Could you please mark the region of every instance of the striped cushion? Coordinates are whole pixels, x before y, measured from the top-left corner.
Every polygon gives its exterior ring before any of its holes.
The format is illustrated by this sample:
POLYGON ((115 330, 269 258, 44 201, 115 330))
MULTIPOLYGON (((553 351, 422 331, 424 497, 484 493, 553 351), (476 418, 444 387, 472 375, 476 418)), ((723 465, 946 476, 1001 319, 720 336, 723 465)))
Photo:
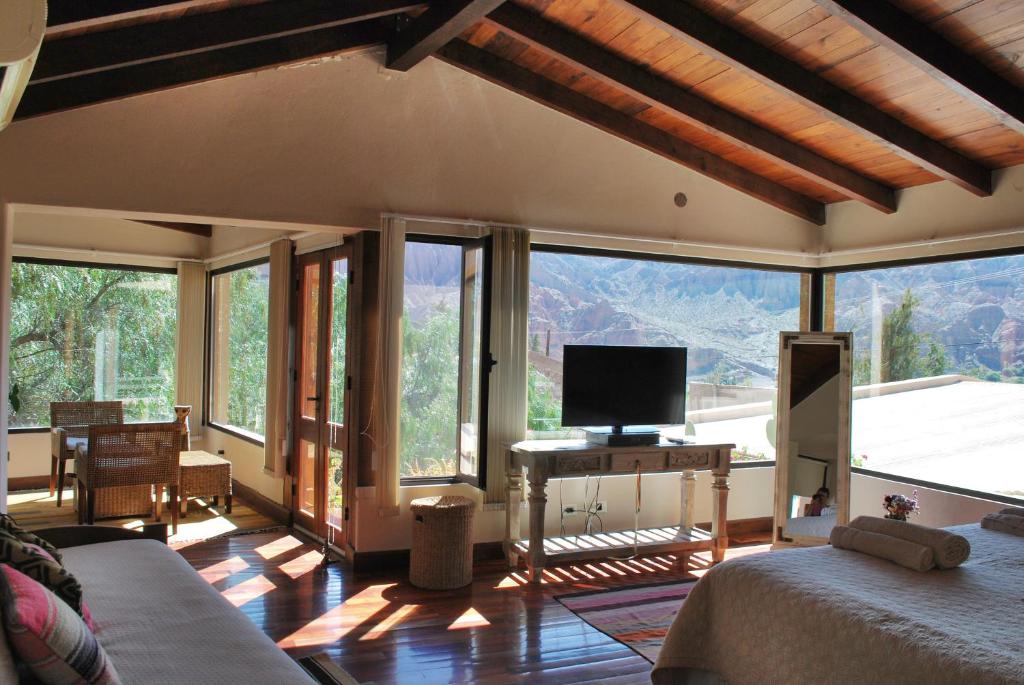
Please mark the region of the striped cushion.
POLYGON ((66 570, 44 549, 34 544, 22 541, 8 533, 0 531, 0 563, 9 565, 46 586, 80 615, 82 614, 82 589, 77 579, 66 570))
POLYGON ((28 665, 33 674, 45 685, 118 685, 121 681, 98 641, 82 620, 70 607, 42 585, 10 566, 0 564, 0 599, 5 633, 16 656, 28 665))
POLYGON ((34 544, 46 550, 52 558, 60 564, 62 563, 62 557, 56 547, 47 541, 35 534, 20 527, 9 514, 0 514, 0 530, 9 534, 24 542, 34 544))

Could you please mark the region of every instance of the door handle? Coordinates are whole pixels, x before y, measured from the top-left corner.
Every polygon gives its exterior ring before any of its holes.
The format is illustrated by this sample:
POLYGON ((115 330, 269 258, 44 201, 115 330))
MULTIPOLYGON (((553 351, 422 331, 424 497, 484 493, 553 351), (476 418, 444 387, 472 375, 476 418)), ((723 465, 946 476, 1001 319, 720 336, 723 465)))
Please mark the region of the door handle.
POLYGON ((313 401, 318 402, 321 400, 321 396, 314 396, 312 397, 306 397, 307 402, 308 401, 313 401))

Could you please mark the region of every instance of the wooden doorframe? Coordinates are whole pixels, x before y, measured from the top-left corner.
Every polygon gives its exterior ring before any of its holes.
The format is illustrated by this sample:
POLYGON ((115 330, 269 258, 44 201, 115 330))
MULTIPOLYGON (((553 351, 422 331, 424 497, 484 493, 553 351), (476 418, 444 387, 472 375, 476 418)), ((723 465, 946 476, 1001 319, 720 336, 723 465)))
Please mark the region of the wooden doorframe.
POLYGON ((285 494, 285 502, 292 514, 295 525, 323 541, 327 533, 326 461, 329 424, 326 417, 329 406, 329 356, 331 303, 329 277, 332 262, 340 257, 347 258, 350 273, 346 322, 346 374, 349 380, 345 400, 345 445, 343 496, 346 516, 344 530, 334 545, 336 550, 350 558, 352 551, 352 535, 356 521, 355 500, 359 435, 361 431, 358 401, 360 388, 360 349, 363 282, 362 283, 363 239, 357 235, 338 246, 293 256, 292 305, 290 309, 290 323, 295 336, 292 347, 290 412, 293 416, 285 494), (300 428, 302 395, 299 364, 302 360, 302 288, 303 268, 310 263, 319 263, 321 272, 317 351, 317 380, 322 399, 317 409, 318 447, 316 466, 318 476, 315 491, 317 513, 310 528, 304 513, 300 513, 300 501, 297 493, 300 463, 299 445, 305 434, 300 428))

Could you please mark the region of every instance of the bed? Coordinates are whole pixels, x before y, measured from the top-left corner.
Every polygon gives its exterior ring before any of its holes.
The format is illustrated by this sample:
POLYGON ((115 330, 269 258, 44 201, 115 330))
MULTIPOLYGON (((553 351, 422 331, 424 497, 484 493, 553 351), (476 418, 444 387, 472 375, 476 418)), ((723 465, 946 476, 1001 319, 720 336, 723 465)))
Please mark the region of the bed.
POLYGON ((738 558, 711 569, 692 590, 669 631, 651 678, 655 684, 837 683, 916 682, 935 684, 1024 683, 1024 537, 986 530, 975 524, 949 529, 967 537, 972 547, 970 559, 958 569, 920 573, 856 552, 825 547, 784 550, 738 558))

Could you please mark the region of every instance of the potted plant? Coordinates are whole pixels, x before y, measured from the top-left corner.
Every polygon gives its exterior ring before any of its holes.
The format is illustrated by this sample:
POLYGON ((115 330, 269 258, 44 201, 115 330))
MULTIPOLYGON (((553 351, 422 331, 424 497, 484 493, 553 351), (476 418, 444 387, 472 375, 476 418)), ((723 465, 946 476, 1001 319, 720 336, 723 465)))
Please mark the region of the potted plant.
POLYGON ((884 496, 883 506, 887 513, 885 518, 894 520, 907 521, 909 515, 919 512, 919 506, 916 489, 910 497, 900 494, 892 494, 884 496))

